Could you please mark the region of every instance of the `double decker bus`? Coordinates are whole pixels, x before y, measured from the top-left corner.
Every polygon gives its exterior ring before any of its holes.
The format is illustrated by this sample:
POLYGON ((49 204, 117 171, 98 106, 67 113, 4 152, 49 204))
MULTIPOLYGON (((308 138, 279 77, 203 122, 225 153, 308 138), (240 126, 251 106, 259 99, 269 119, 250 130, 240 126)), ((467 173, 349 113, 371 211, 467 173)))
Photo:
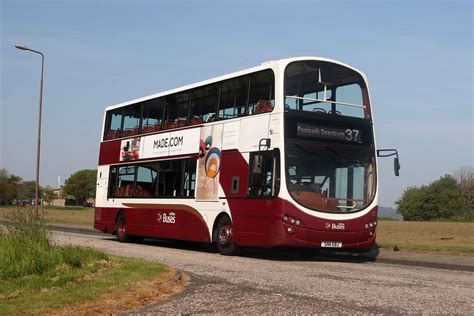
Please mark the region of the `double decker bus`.
MULTIPOLYGON (((321 248, 355 251, 369 250, 374 244, 376 235, 378 195, 377 184, 377 158, 370 99, 366 76, 357 69, 333 60, 314 57, 300 57, 267 62, 255 67, 106 108, 99 157, 94 227, 102 232, 115 234, 121 243, 148 237, 214 243, 222 255, 234 255, 240 247, 275 247, 279 246, 321 248)), ((395 171, 398 176, 399 163, 396 150, 381 150, 379 156, 395 155, 395 171)))

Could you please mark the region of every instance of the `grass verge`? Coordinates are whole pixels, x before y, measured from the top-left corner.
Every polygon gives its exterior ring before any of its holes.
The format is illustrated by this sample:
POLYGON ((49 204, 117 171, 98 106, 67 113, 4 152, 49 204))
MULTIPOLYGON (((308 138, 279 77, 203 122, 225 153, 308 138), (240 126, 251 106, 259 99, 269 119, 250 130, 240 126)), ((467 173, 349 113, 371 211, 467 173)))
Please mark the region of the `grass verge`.
POLYGON ((50 314, 61 310, 65 314, 74 313, 72 314, 101 313, 110 313, 138 307, 170 295, 178 290, 174 281, 173 269, 167 270, 165 266, 147 261, 109 256, 106 261, 98 261, 79 269, 61 265, 47 273, 40 275, 30 275, 26 277, 13 279, 0 282, 0 315, 41 313, 50 314))
POLYGON ((391 248, 396 246, 401 250, 439 252, 455 254, 461 254, 474 255, 474 223, 470 222, 422 222, 390 221, 380 220, 377 230, 377 242, 380 247, 385 248, 391 248))
MULTIPOLYGON (((45 223, 67 224, 85 226, 89 227, 93 227, 94 221, 94 208, 74 207, 63 207, 45 206, 40 208, 44 216, 45 223)), ((0 207, 0 218, 5 218, 9 212, 10 212, 17 207, 0 207)))
MULTIPOLYGON (((454 254, 470 254, 474 255, 474 222, 448 222, 444 221, 414 222, 386 219, 380 219, 377 234, 377 242, 381 248, 391 248, 396 246, 402 250, 440 252, 444 252, 454 254)), ((69 224, 93 227, 94 217, 94 208, 71 209, 68 207, 64 208, 48 207, 42 209, 44 213, 44 218, 47 223, 69 224)), ((14 208, 10 207, 0 207, 0 217, 5 217, 6 213, 14 208)))
POLYGON ((49 236, 41 216, 37 217, 31 209, 15 209, 8 217, 8 222, 0 234, 0 315, 43 313, 48 314, 63 310, 65 314, 91 313, 91 309, 97 312, 108 313, 132 308, 170 294, 184 286, 184 279, 175 281, 172 269, 156 263, 140 260, 110 256, 92 249, 77 247, 60 247, 50 242, 49 236), (160 288, 156 284, 168 285, 160 288))

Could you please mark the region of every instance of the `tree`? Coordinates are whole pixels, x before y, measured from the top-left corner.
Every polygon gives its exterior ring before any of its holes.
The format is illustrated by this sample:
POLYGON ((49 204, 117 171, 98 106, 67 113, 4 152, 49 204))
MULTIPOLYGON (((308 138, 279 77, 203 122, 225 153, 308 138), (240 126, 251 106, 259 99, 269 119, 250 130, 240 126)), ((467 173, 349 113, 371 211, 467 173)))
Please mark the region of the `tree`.
MULTIPOLYGON (((36 181, 32 180, 30 181, 25 181, 21 182, 18 186, 18 194, 17 198, 21 200, 33 200, 35 199, 36 189, 36 181)), ((41 196, 42 189, 40 186, 39 189, 39 195, 38 193, 39 199, 41 196)))
POLYGON ((63 189, 63 194, 66 196, 70 195, 74 197, 76 204, 80 204, 84 203, 87 199, 95 196, 97 171, 95 170, 89 170, 87 169, 78 171, 71 175, 65 182, 63 189))
POLYGON ((463 200, 461 196, 461 191, 456 180, 450 175, 446 175, 426 186, 416 187, 411 187, 406 189, 399 200, 395 203, 398 205, 398 211, 404 218, 404 220, 421 220, 448 219, 463 214, 465 209, 463 200))
POLYGON ((48 203, 49 206, 54 199, 56 198, 56 193, 55 195, 54 189, 49 186, 47 186, 43 189, 43 193, 42 196, 44 201, 48 203))
POLYGON ((464 204, 468 213, 467 215, 474 216, 474 168, 470 166, 465 166, 460 168, 454 172, 454 176, 456 179, 459 185, 464 204))
POLYGON ((424 204, 428 202, 426 196, 426 186, 419 187, 410 187, 405 190, 402 195, 400 199, 396 201, 397 207, 397 212, 401 214, 404 220, 424 220, 423 212, 419 211, 424 208, 424 204))
POLYGON ((13 175, 9 174, 6 169, 0 169, 0 204, 9 204, 13 200, 17 198, 18 194, 18 187, 22 181, 20 177, 13 175))

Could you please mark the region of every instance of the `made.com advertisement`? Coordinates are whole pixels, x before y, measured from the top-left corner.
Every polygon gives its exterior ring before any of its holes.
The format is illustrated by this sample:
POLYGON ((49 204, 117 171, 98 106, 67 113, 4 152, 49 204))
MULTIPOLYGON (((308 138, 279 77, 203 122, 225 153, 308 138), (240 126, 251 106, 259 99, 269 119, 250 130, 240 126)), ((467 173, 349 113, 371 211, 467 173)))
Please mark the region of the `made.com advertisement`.
POLYGON ((133 161, 139 159, 145 159, 167 157, 194 154, 199 154, 196 185, 196 200, 214 200, 218 198, 219 180, 221 161, 221 153, 222 149, 229 149, 236 148, 238 144, 239 128, 238 123, 224 125, 222 124, 171 132, 126 139, 121 141, 120 162, 133 161))

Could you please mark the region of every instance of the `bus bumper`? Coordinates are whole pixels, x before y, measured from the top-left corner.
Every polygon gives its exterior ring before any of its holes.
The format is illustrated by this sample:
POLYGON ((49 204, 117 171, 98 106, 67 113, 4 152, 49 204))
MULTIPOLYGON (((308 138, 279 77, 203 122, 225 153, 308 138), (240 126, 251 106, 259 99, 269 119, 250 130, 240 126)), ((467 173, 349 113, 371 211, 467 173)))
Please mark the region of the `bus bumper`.
POLYGON ((273 237, 271 242, 273 246, 319 248, 323 248, 324 242, 333 242, 340 243, 341 247, 335 248, 327 248, 332 250, 342 249, 346 250, 353 249, 358 249, 362 248, 369 249, 373 247, 375 243, 376 235, 375 229, 356 231, 337 231, 317 230, 283 224, 279 228, 273 237))

